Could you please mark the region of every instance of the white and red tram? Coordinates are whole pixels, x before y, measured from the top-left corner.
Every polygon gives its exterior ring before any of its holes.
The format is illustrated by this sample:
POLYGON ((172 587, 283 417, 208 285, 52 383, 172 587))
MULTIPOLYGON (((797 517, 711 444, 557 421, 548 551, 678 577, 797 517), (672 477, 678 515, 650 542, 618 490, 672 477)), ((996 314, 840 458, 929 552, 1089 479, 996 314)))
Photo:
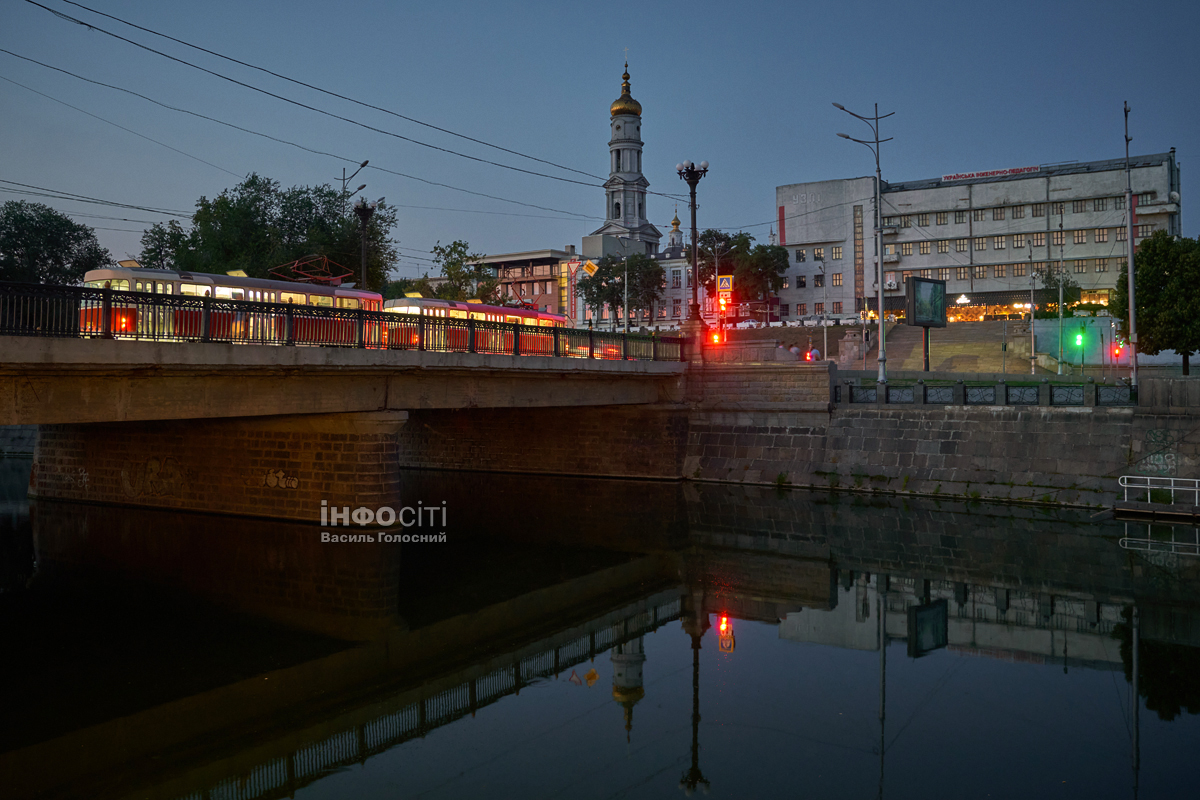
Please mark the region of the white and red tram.
MULTIPOLYGON (((571 321, 567 316, 539 310, 535 308, 494 306, 475 301, 451 301, 413 295, 385 301, 383 311, 394 314, 417 315, 448 320, 517 324, 538 329, 521 333, 521 351, 530 354, 550 354, 554 353, 553 334, 547 329, 571 327, 571 321)), ((450 323, 436 326, 426 333, 425 348, 438 350, 512 353, 514 347, 513 330, 485 325, 475 327, 473 348, 469 348, 470 338, 467 325, 450 323)), ((398 330, 389 323, 390 335, 405 337, 409 346, 417 345, 418 332, 408 326, 398 330)))

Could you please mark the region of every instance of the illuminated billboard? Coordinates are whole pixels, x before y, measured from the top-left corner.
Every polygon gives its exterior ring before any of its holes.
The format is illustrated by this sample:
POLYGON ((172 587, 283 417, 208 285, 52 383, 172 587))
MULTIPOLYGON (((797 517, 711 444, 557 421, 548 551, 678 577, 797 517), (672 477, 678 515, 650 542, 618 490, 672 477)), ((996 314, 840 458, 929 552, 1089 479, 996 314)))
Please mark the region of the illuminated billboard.
POLYGON ((906 323, 913 326, 930 327, 947 327, 946 295, 946 281, 914 277, 909 276, 906 280, 906 323))

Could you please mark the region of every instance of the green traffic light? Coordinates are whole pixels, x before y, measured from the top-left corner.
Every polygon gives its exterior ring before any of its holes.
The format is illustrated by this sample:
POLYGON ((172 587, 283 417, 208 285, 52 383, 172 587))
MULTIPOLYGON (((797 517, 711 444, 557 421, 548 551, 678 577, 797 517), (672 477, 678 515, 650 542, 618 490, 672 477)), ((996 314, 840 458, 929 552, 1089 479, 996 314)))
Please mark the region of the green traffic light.
POLYGON ((1081 334, 1077 334, 1076 339, 1076 345, 1078 346, 1082 346, 1083 342, 1083 335, 1081 334))

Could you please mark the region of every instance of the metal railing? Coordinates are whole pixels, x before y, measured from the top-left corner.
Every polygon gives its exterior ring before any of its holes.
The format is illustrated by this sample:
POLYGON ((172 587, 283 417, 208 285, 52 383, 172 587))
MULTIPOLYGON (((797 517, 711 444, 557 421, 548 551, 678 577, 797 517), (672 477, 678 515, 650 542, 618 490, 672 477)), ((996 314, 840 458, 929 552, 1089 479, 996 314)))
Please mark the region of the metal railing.
POLYGON ((620 333, 340 308, 232 300, 185 295, 150 294, 107 289, 0 282, 0 335, 21 336, 334 347, 649 361, 683 361, 682 338, 620 333))
POLYGON ((1161 530, 1164 526, 1146 526, 1145 536, 1130 536, 1129 523, 1126 523, 1126 535, 1120 539, 1119 544, 1122 548, 1139 552, 1200 557, 1200 528, 1185 528, 1174 526, 1168 526, 1166 531, 1161 530), (1156 528, 1159 535, 1155 536, 1156 528))
POLYGON ((1175 504, 1177 491, 1184 497, 1184 502, 1190 501, 1191 505, 1200 506, 1200 479, 1150 476, 1121 476, 1118 483, 1124 489, 1124 500, 1129 502, 1132 489, 1135 502, 1164 502, 1161 498, 1169 492, 1169 504, 1175 504))
MULTIPOLYGON (((1043 392, 1039 384, 984 383, 976 381, 959 381, 955 383, 931 383, 896 381, 886 385, 886 404, 893 405, 1038 406, 1079 406, 1092 405, 1100 407, 1133 406, 1137 404, 1137 397, 1130 387, 1088 383, 1076 384, 1050 383, 1043 392)), ((841 387, 834 387, 834 403, 869 404, 878 405, 885 395, 872 380, 844 379, 849 391, 841 391, 841 387)))

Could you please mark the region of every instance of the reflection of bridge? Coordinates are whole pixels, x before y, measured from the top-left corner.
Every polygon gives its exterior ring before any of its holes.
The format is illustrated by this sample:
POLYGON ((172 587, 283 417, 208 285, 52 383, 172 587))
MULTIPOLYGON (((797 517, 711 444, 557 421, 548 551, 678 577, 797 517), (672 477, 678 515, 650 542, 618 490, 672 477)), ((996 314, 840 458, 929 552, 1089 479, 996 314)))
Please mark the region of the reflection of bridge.
MULTIPOLYGON (((367 759, 480 710, 534 682, 593 659, 598 654, 652 632, 681 615, 681 591, 673 590, 655 594, 513 651, 504 653, 445 677, 427 688, 396 695, 350 713, 322 727, 335 730, 298 748, 225 777, 183 796, 189 798, 219 797, 237 800, 291 796, 299 789, 349 765, 364 763, 367 759)), ((141 796, 160 796, 156 791, 141 796)))

